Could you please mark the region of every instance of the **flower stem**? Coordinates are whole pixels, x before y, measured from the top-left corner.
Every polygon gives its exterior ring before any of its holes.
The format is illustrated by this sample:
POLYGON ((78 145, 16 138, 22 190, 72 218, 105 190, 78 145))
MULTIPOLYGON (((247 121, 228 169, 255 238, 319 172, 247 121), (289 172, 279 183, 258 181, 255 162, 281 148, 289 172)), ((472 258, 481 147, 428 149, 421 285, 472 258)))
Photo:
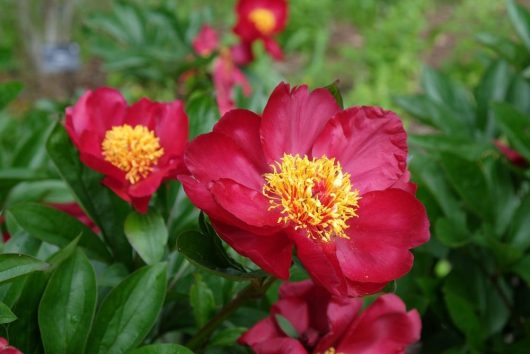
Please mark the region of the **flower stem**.
POLYGON ((259 298, 263 296, 271 285, 277 280, 273 277, 268 277, 261 281, 253 282, 238 292, 234 298, 229 302, 207 323, 186 343, 187 347, 193 350, 201 349, 206 343, 212 334, 222 322, 226 319, 244 303, 249 300, 259 298))

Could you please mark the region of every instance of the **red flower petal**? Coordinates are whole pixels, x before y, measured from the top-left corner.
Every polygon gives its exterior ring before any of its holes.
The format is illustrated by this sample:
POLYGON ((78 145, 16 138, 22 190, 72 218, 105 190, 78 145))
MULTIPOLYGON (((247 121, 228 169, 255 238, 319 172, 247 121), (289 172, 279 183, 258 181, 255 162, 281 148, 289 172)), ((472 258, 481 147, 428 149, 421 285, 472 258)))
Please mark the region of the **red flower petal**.
POLYGON ((201 135, 191 142, 186 151, 184 159, 188 170, 201 182, 206 183, 221 178, 229 178, 247 187, 257 190, 261 190, 264 182, 262 176, 263 171, 256 165, 251 157, 231 139, 221 134, 213 132, 208 134, 201 135))
POLYGON ((398 189, 391 189, 384 191, 370 192, 362 197, 358 211, 358 218, 353 218, 346 232, 350 239, 337 238, 335 241, 337 258, 343 272, 349 279, 362 282, 381 283, 396 279, 408 272, 412 266, 413 256, 407 249, 428 241, 429 235, 429 223, 423 206, 410 194, 398 189))
POLYGON ((307 350, 303 346, 299 341, 293 338, 285 337, 287 338, 278 338, 267 340, 269 341, 259 343, 253 346, 254 353, 257 354, 308 354, 307 350))
POLYGON ((331 94, 325 89, 317 89, 310 92, 305 85, 291 89, 288 84, 280 83, 273 92, 264 110, 261 126, 261 140, 265 155, 270 163, 280 160, 284 153, 293 154, 309 155, 311 147, 314 141, 330 118, 340 109, 331 94))
POLYGON ((266 271, 275 276, 282 279, 287 279, 289 276, 289 269, 291 265, 292 257, 292 243, 284 233, 278 233, 270 235, 259 235, 253 234, 247 231, 211 220, 215 229, 223 239, 239 253, 249 258, 255 263, 266 271))
POLYGON ((253 327, 246 332, 238 339, 238 343, 244 345, 253 346, 258 343, 271 339, 286 336, 278 327, 275 320, 269 316, 255 324, 253 327))
POLYGON ((259 128, 260 130, 261 117, 251 111, 240 109, 235 109, 223 115, 219 122, 213 127, 213 132, 222 134, 231 139, 251 157, 255 163, 262 166, 263 171, 267 170, 270 168, 266 163, 260 141, 259 128))
POLYGON ((259 191, 245 187, 229 179, 220 179, 212 183, 210 190, 215 200, 221 207, 229 212, 242 221, 250 225, 258 227, 271 226, 275 228, 280 228, 278 222, 279 214, 268 210, 269 202, 267 198, 259 191))
POLYGON ((266 38, 268 39, 264 39, 265 50, 275 59, 278 60, 283 60, 284 54, 283 56, 283 52, 281 48, 276 41, 270 38, 266 38))
POLYGON ((336 157, 344 169, 351 174, 352 185, 363 193, 373 190, 379 190, 391 187, 405 173, 407 152, 406 135, 400 120, 394 113, 375 107, 353 107, 338 113, 326 126, 314 144, 312 152, 313 156, 318 157, 325 155, 329 157, 336 157))
POLYGON ((82 95, 74 106, 67 108, 66 113, 65 125, 68 132, 75 144, 79 147, 78 143, 81 136, 85 131, 90 131, 94 134, 103 137, 106 130, 113 126, 122 124, 126 114, 127 104, 120 92, 114 89, 105 87, 99 88, 93 91, 88 91, 82 95))
POLYGON ((407 313, 403 301, 393 294, 387 294, 380 297, 370 306, 364 311, 356 322, 345 335, 342 341, 336 347, 338 352, 365 354, 380 353, 405 353, 406 347, 418 341, 420 337, 421 327, 421 321, 416 310, 411 311, 407 313))

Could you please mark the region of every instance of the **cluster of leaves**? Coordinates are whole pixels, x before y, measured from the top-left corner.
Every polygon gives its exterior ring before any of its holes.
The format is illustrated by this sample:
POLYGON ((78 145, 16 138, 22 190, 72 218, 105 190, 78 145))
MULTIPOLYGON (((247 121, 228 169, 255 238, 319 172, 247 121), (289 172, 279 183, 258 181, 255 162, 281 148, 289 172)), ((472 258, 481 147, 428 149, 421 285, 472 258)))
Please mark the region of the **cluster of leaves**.
POLYGON ((421 310, 424 327, 422 339, 425 352, 464 353, 525 353, 530 343, 530 309, 526 300, 530 297, 530 169, 512 164, 494 144, 501 142, 519 152, 526 161, 530 161, 530 84, 521 68, 530 63, 530 54, 521 50, 528 47, 530 35, 530 12, 510 0, 508 6, 511 21, 521 39, 521 43, 498 39, 494 45, 491 40, 490 45, 500 55, 493 57, 477 86, 470 90, 440 72, 425 69, 422 79, 423 94, 397 97, 395 102, 427 127, 428 133, 410 135, 409 142, 412 147, 411 170, 418 187, 418 196, 427 207, 431 223, 432 240, 417 251, 415 268, 408 276, 398 282, 398 292, 407 302, 421 310))

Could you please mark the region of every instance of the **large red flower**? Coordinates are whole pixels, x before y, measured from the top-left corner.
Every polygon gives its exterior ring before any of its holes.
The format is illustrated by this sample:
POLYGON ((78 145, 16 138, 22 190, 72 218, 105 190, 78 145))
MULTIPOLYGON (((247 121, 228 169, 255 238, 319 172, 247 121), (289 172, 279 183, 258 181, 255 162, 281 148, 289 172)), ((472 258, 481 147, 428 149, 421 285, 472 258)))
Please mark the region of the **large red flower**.
POLYGON ((418 341, 420 337, 421 321, 417 310, 406 311, 405 305, 400 298, 393 294, 382 295, 373 303, 360 313, 363 301, 359 299, 333 296, 323 289, 316 286, 310 281, 287 283, 280 288, 280 299, 271 309, 271 315, 258 323, 248 331, 239 339, 239 343, 250 346, 258 354, 305 354, 309 353, 324 354, 360 354, 405 353, 406 347, 418 341), (279 314, 289 321, 298 336, 296 338, 290 337, 282 330, 277 319, 279 314))
POLYGON ((1 337, 0 338, 0 354, 24 354, 19 350, 9 345, 8 346, 8 342, 5 338, 1 337))
POLYGON ((406 165, 407 152, 406 135, 400 120, 394 113, 375 107, 353 107, 342 111, 326 88, 310 92, 306 86, 294 87, 282 83, 273 92, 261 116, 246 110, 233 110, 225 114, 210 133, 197 137, 186 150, 184 160, 188 173, 179 177, 193 203, 208 214, 218 234, 237 251, 277 277, 288 279, 293 246, 297 246, 297 255, 314 280, 334 294, 359 296, 379 291, 390 281, 400 277, 409 271, 414 261, 409 249, 428 241, 429 225, 424 208, 414 196, 406 165))
POLYGON ((262 40, 267 51, 276 59, 281 59, 283 56, 281 49, 273 38, 273 36, 282 31, 286 25, 288 14, 288 5, 286 0, 239 0, 236 9, 238 17, 238 21, 234 28, 234 32, 240 37, 243 43, 252 43, 257 40, 262 40))
POLYGON ((66 128, 72 140, 80 152, 80 160, 93 169, 105 175, 103 183, 140 212, 146 212, 150 198, 164 180, 175 177, 181 162, 183 151, 187 143, 188 133, 188 120, 181 102, 160 103, 144 98, 129 107, 122 95, 116 90, 108 88, 101 88, 96 90, 86 92, 75 105, 66 110, 66 128))

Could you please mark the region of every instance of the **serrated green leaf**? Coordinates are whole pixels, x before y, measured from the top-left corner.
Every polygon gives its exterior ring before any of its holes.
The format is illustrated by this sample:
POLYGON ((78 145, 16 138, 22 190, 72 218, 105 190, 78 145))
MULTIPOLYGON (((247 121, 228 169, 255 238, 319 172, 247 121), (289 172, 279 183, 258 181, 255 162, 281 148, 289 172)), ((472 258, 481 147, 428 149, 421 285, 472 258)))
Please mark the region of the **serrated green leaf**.
POLYGON ((103 301, 94 321, 88 342, 86 353, 97 354, 122 354, 138 346, 153 327, 160 312, 164 301, 166 288, 166 263, 160 263, 144 267, 133 273, 112 290, 103 301))
POLYGON ((168 232, 163 219, 156 211, 151 211, 146 214, 140 214, 136 212, 132 212, 125 220, 124 229, 126 235, 130 243, 146 264, 153 264, 163 259, 168 238, 168 232))
POLYGON ((96 297, 97 293, 95 272, 85 255, 79 249, 61 264, 53 273, 43 294, 39 307, 39 324, 44 348, 47 353, 83 353, 96 307, 96 297))

